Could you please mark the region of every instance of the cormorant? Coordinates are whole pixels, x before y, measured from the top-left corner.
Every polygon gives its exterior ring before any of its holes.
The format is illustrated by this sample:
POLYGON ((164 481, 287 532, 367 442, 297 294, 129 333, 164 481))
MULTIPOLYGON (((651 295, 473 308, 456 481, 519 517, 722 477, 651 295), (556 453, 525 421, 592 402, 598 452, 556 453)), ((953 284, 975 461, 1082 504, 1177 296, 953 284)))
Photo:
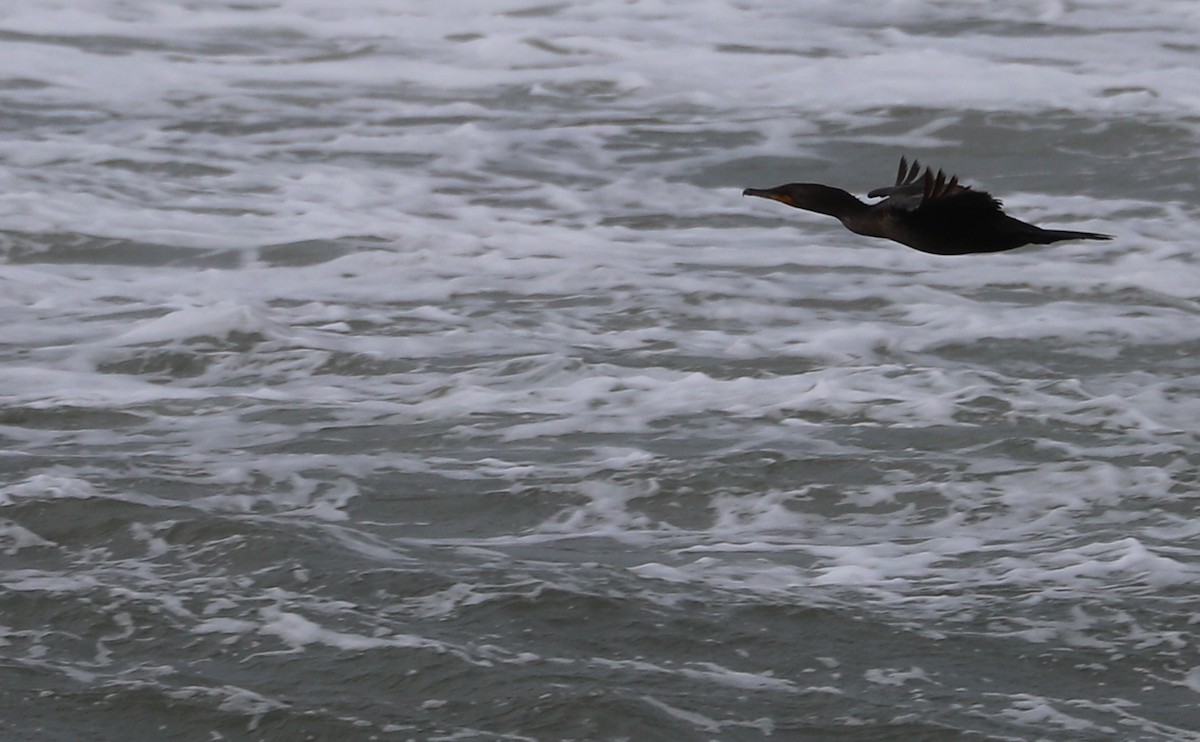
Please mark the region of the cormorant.
POLYGON ((929 167, 922 172, 918 160, 909 165, 902 156, 895 184, 872 190, 867 197, 886 197, 878 203, 868 205, 844 190, 820 184, 792 183, 768 189, 745 189, 742 194, 775 200, 793 207, 836 217, 852 232, 862 235, 890 239, 920 251, 940 255, 956 255, 1005 251, 1029 244, 1045 244, 1074 239, 1109 240, 1111 235, 1088 232, 1043 229, 1006 215, 999 200, 988 193, 960 185, 956 175, 947 180, 941 169, 935 175, 929 167))

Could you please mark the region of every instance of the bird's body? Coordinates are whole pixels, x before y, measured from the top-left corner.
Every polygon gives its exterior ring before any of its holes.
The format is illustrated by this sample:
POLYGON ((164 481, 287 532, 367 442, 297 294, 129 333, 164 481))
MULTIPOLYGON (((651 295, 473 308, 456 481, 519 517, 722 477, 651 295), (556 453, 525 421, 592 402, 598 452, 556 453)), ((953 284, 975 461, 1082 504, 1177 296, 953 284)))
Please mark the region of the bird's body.
POLYGON ((793 207, 837 217, 848 230, 861 235, 889 239, 926 253, 948 255, 1000 252, 1031 244, 1044 244, 1073 239, 1108 240, 1111 236, 1098 233, 1045 229, 1021 221, 1005 214, 999 201, 986 192, 960 185, 956 176, 947 181, 941 170, 935 175, 928 167, 922 172, 916 160, 910 168, 902 156, 895 184, 870 191, 869 197, 883 196, 885 200, 869 205, 844 190, 819 184, 793 183, 769 189, 746 189, 742 194, 776 200, 793 207))

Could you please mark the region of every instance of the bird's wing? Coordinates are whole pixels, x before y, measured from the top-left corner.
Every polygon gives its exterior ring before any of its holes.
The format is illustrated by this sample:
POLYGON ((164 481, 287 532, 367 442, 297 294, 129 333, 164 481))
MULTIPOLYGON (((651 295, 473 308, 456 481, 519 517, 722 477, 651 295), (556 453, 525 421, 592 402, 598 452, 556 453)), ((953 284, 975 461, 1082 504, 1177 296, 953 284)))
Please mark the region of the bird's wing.
POLYGON ((878 188, 869 192, 868 197, 887 197, 885 204, 891 207, 910 211, 919 208, 928 202, 936 200, 950 198, 972 189, 959 184, 957 176, 953 176, 947 181, 943 171, 939 170, 936 175, 927 166, 922 173, 919 161, 914 160, 911 167, 902 155, 894 185, 878 188))
POLYGON ((921 190, 920 176, 920 163, 916 160, 909 166, 905 156, 901 156, 897 175, 893 185, 877 188, 868 193, 868 197, 873 197, 920 194, 921 190))
POLYGON ((901 156, 897 175, 895 185, 899 186, 914 183, 918 180, 918 176, 920 173, 920 164, 918 160, 914 160, 911 167, 908 167, 905 156, 901 156))
POLYGON ((959 240, 964 235, 987 234, 1010 228, 1015 221, 1002 212, 1002 203, 988 192, 958 186, 955 177, 947 181, 940 171, 936 176, 927 170, 923 174, 920 195, 907 196, 899 201, 894 196, 882 203, 892 208, 898 221, 917 233, 947 240, 959 240))

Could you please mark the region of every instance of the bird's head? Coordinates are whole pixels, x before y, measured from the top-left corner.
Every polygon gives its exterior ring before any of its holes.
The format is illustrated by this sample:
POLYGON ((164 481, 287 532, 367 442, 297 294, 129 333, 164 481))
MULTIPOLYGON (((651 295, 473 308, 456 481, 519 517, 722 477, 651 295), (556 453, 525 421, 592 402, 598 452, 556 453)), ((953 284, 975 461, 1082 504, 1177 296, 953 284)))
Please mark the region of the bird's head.
POLYGON ((799 203, 803 203, 807 200, 812 188, 818 184, 798 183, 791 183, 772 188, 764 189, 748 188, 744 190, 742 195, 764 198, 781 202, 790 206, 795 206, 799 203))
POLYGON ((743 196, 753 196, 777 201, 792 207, 825 214, 838 215, 856 207, 863 207, 862 202, 844 190, 824 185, 812 183, 791 183, 767 189, 748 188, 743 191, 743 196))

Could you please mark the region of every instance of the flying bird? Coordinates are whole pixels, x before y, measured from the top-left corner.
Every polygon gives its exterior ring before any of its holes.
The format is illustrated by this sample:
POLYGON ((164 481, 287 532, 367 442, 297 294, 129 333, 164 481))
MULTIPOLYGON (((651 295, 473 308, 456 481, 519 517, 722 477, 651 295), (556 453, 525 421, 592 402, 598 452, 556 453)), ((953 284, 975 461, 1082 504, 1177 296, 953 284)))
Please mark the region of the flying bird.
POLYGON ((1000 201, 987 192, 961 185, 956 175, 948 178, 940 169, 935 175, 930 168, 922 169, 915 159, 911 166, 902 156, 894 185, 874 189, 867 194, 869 198, 885 197, 882 201, 869 205, 842 189, 814 183, 791 183, 767 189, 745 189, 743 195, 772 199, 796 208, 836 217, 848 230, 861 235, 889 239, 920 251, 938 255, 957 255, 1005 251, 1031 244, 1046 244, 1073 239, 1110 240, 1109 234, 1041 228, 1004 214, 1000 201))

